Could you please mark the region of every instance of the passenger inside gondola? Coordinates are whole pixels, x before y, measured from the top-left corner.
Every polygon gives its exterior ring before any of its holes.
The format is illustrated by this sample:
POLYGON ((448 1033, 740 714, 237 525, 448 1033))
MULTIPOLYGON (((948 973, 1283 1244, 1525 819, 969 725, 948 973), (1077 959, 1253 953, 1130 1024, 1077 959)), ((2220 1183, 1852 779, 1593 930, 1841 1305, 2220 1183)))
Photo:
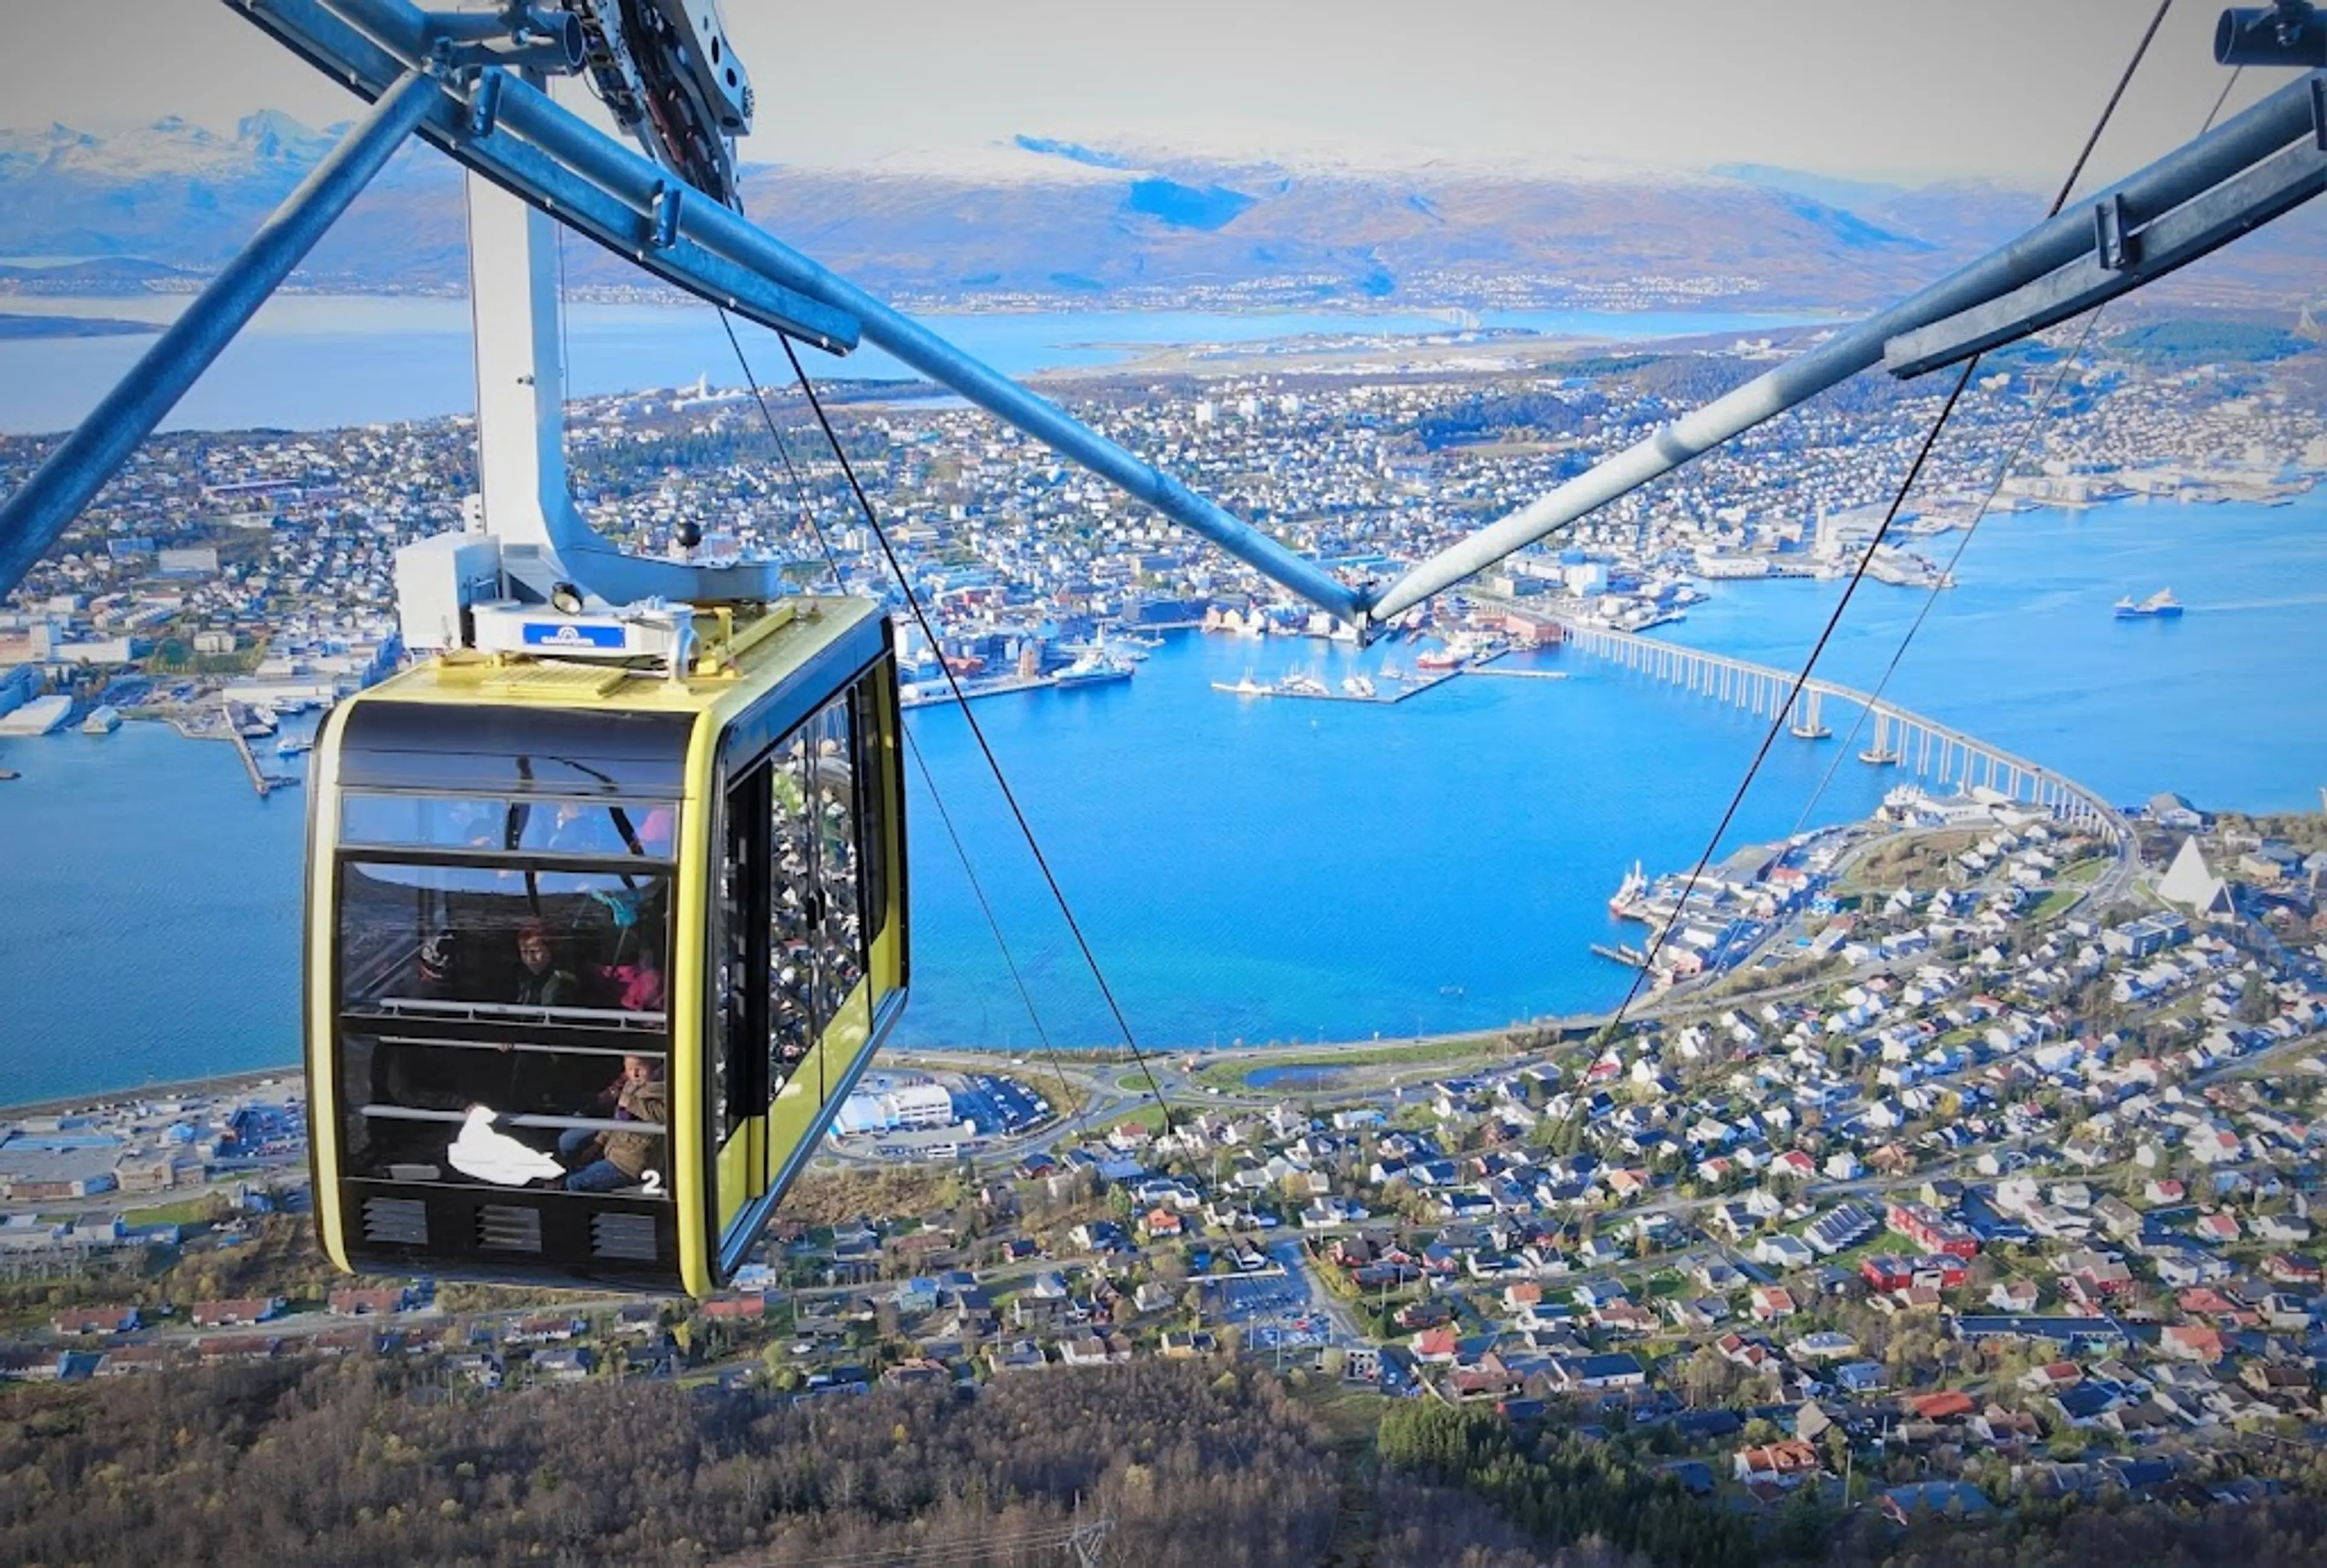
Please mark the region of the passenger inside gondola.
POLYGON ((661 1165, 662 1128, 668 1118, 668 1092, 659 1075, 659 1065, 646 1057, 625 1056, 613 1110, 614 1119, 627 1125, 594 1132, 580 1127, 567 1129, 558 1139, 559 1153, 570 1160, 595 1156, 571 1169, 561 1184, 570 1192, 604 1192, 639 1184, 661 1165))
POLYGON ((556 1007, 576 1005, 581 1002, 580 985, 572 972, 560 965, 555 944, 543 922, 529 919, 519 928, 515 945, 520 966, 509 1000, 519 1005, 531 1007, 556 1007))
MULTIPOLYGON (((489 864, 409 864, 365 857, 343 862, 340 929, 343 1108, 350 1166, 407 1180, 452 1180, 446 1153, 472 1107, 487 1106, 500 1133, 548 1153, 578 1132, 584 1143, 603 1135, 610 1105, 593 1105, 612 1063, 632 1051, 659 1065, 668 1053, 665 971, 669 912, 668 864, 627 871, 551 871, 496 849, 489 864)), ((614 832, 604 807, 569 812, 563 832, 585 835, 614 832)), ((458 824, 439 814, 435 823, 455 834, 473 830, 481 813, 458 824)), ((622 1143, 621 1158, 639 1164, 641 1144, 622 1143)), ((548 811, 531 808, 551 834, 560 830, 548 811)))
POLYGON ((593 971, 603 989, 610 994, 612 1005, 626 1012, 660 1013, 665 1007, 665 984, 659 955, 651 940, 641 940, 633 962, 596 965, 593 971))

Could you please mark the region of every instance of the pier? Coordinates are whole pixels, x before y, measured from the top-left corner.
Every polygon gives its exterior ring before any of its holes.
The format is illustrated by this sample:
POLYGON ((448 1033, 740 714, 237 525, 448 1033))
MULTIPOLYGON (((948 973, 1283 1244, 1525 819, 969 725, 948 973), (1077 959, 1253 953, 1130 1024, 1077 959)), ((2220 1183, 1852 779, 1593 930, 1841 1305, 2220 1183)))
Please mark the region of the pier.
POLYGON ((262 798, 267 798, 278 780, 263 771, 227 699, 221 695, 220 706, 225 733, 233 744, 246 769, 256 793, 262 798))
MULTIPOLYGON (((1567 678, 1567 672, 1500 667, 1489 659, 1482 659, 1471 665, 1465 673, 1505 678, 1562 680, 1567 678)), ((1501 655, 1498 654, 1493 658, 1500 658, 1501 655)))
POLYGON ((2057 820, 2099 834, 2114 845, 2130 842, 2130 828, 2121 814, 2098 793, 2057 772, 1939 722, 1847 686, 1813 677, 1795 694, 1796 673, 1562 617, 1565 647, 1765 718, 1785 717, 1790 734, 1812 742, 1831 736, 1822 710, 1828 700, 1861 709, 1871 734, 1859 760, 1872 766, 1895 766, 1921 781, 2049 811, 2057 820))
POLYGON ((227 727, 227 733, 245 766, 256 792, 263 798, 269 795, 276 780, 262 771, 248 741, 230 723, 227 727))
POLYGON ((225 735, 235 743, 235 755, 242 759, 242 768, 251 775, 251 789, 255 789, 262 801, 275 787, 275 780, 258 770, 258 760, 251 752, 251 744, 232 723, 228 723, 225 735))
POLYGON ((1380 677, 1374 695, 1367 696, 1331 688, 1322 690, 1287 689, 1276 681, 1247 690, 1218 681, 1211 683, 1213 690, 1242 698, 1276 698, 1352 704, 1366 705, 1397 705, 1466 672, 1457 669, 1424 675, 1386 674, 1380 677))

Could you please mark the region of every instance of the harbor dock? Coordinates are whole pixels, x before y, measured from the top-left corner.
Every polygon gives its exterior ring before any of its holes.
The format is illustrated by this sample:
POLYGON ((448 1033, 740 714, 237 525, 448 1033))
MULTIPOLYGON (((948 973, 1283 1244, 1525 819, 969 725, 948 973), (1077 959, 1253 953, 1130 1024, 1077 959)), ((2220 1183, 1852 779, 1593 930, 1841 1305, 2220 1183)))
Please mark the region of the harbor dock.
POLYGON ((245 766, 257 794, 263 799, 269 795, 276 780, 261 770, 248 740, 236 726, 229 724, 226 732, 245 766))

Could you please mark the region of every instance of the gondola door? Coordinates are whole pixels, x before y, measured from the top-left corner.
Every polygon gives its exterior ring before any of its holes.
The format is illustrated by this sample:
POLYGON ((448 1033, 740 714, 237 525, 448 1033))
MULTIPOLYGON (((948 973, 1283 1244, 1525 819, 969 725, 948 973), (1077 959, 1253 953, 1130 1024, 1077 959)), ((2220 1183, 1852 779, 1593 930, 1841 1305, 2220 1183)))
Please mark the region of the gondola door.
MULTIPOLYGON (((873 1035, 874 1012, 867 972, 867 857, 863 845, 886 831, 887 810, 876 804, 882 784, 860 779, 868 755, 879 764, 880 716, 870 684, 861 679, 833 696, 763 751, 752 754, 752 737, 765 733, 753 714, 735 723, 724 791, 709 1050, 714 1191, 710 1212, 723 1278, 742 1265, 777 1195, 806 1168, 839 1101, 852 1087, 873 1035)), ((874 858, 891 853, 875 843, 874 858)))
POLYGON ((723 1274, 731 1274, 758 1226, 760 1200, 766 1192, 768 995, 757 977, 767 973, 768 905, 771 887, 769 831, 770 769, 762 760, 728 782, 723 802, 722 848, 715 892, 717 910, 709 1059, 710 1137, 714 1154, 713 1227, 723 1274))
POLYGON ((855 1064, 870 1035, 870 1007, 864 986, 864 917, 858 847, 860 804, 855 787, 855 686, 819 707, 778 746, 771 776, 771 824, 774 876, 770 906, 770 1036, 767 1181, 779 1189, 804 1169, 836 1099, 848 1091, 855 1064))

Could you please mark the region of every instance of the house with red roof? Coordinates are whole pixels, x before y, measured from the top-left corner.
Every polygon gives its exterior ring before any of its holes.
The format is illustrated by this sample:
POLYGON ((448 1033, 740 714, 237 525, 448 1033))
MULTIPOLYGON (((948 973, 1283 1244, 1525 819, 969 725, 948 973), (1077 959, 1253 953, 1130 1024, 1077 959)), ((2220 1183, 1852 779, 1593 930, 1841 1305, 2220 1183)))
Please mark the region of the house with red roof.
POLYGON ((2221 1331, 2210 1327, 2183 1324, 2168 1326, 2161 1330, 2158 1347, 2161 1355, 2207 1365, 2220 1362, 2227 1353, 2227 1345, 2221 1331))
POLYGON ((279 1296, 199 1302, 192 1307, 191 1316, 193 1325, 201 1329, 258 1323, 272 1318, 284 1311, 284 1302, 279 1296))
POLYGON ((2205 1317, 2234 1317, 2245 1311, 2244 1303, 2217 1289, 2201 1285, 2184 1288, 2175 1295, 2176 1304, 2184 1314, 2205 1317))
POLYGON ((66 1308, 59 1311, 52 1319, 53 1330, 61 1335, 113 1335, 134 1330, 140 1326, 138 1310, 133 1306, 66 1308))
POLYGON ((1911 1396, 1903 1403, 1909 1412, 1919 1419, 1936 1423, 1967 1417, 1977 1408, 1969 1395, 1958 1390, 1947 1390, 1931 1394, 1911 1396))
POLYGON ((1735 1479, 1750 1484, 1761 1482, 1790 1487, 1818 1475, 1822 1468, 1818 1451, 1810 1443, 1798 1440, 1785 1440, 1771 1444, 1743 1448, 1734 1456, 1735 1479))
POLYGON ((1458 1353, 1458 1339, 1454 1330, 1450 1326, 1425 1330, 1416 1334, 1411 1341, 1413 1356, 1418 1361, 1429 1364, 1447 1365, 1454 1362, 1458 1353))

